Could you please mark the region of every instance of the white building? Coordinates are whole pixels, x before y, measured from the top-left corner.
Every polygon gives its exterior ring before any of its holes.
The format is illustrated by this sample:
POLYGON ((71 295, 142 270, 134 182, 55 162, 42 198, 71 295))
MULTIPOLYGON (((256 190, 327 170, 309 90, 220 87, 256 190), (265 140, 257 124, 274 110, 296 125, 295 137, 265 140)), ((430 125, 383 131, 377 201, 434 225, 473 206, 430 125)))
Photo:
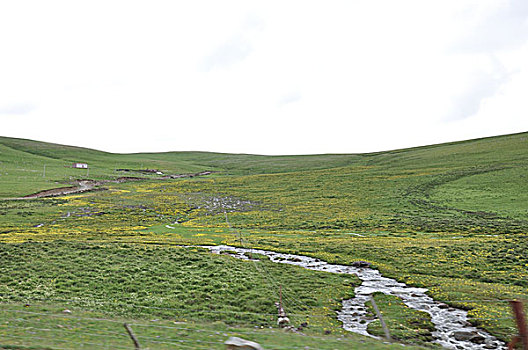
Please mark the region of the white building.
POLYGON ((88 164, 86 163, 73 163, 72 167, 75 168, 86 169, 88 168, 88 164))

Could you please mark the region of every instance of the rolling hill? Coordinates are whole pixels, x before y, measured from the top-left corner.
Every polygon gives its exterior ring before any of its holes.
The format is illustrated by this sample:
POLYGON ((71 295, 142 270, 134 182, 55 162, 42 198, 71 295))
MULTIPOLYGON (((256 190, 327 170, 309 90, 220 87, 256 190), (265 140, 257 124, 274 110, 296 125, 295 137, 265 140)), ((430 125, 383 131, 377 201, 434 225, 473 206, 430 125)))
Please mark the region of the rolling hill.
MULTIPOLYGON (((256 262, 237 260, 225 255, 214 256, 198 248, 180 248, 184 246, 227 244, 304 255, 339 264, 367 261, 384 275, 411 286, 427 288, 428 295, 447 306, 468 310, 469 322, 507 342, 515 332, 507 300, 528 298, 528 132, 473 140, 366 154, 335 154, 292 156, 270 156, 190 152, 119 154, 19 139, 0 137, 0 253, 0 301, 7 311, 0 313, 0 323, 24 312, 35 312, 35 317, 24 319, 34 328, 41 328, 35 318, 42 319, 46 329, 57 327, 57 311, 67 307, 87 318, 109 319, 105 325, 85 324, 85 333, 115 332, 111 321, 130 319, 151 325, 154 318, 167 328, 170 320, 185 323, 187 329, 206 329, 218 333, 211 348, 220 347, 220 334, 237 326, 244 333, 255 327, 275 327, 277 284, 283 286, 285 306, 294 324, 308 323, 307 335, 326 338, 330 348, 340 348, 338 337, 344 336, 342 346, 359 348, 365 339, 342 330, 337 314, 343 300, 351 297, 359 281, 349 276, 310 271, 293 266, 279 266, 262 257, 256 262), (22 200, 13 198, 47 189, 66 186, 78 179, 111 180, 124 176, 135 177, 135 182, 101 182, 93 191, 57 197, 22 200), (170 178, 140 170, 155 169, 169 175, 214 171, 211 175, 188 178, 170 178), (68 167, 75 161, 88 162, 89 170, 68 167), (26 303, 36 309, 27 311, 26 303)), ((397 341, 431 347, 433 323, 427 314, 416 313, 397 298, 374 295, 397 341)), ((264 333, 254 335, 279 349, 292 341, 280 332, 274 334, 275 343, 264 333)), ((0 327, 0 346, 21 344, 1 338, 14 332, 0 327)), ((69 347, 82 340, 82 333, 71 333, 69 347)), ((368 326, 372 334, 381 334, 377 321, 368 326)), ((208 338, 187 336, 194 346, 208 338)), ((15 324, 18 337, 27 333, 20 323, 15 324)), ((146 337, 171 337, 143 330, 146 337)), ((384 348, 383 343, 372 340, 369 348, 384 348)), ((46 330, 39 330, 36 336, 46 338, 46 330)), ((96 343, 98 339, 95 335, 87 340, 96 343)), ((52 348, 53 339, 45 343, 52 348)), ((24 345, 35 346, 35 340, 24 345)))

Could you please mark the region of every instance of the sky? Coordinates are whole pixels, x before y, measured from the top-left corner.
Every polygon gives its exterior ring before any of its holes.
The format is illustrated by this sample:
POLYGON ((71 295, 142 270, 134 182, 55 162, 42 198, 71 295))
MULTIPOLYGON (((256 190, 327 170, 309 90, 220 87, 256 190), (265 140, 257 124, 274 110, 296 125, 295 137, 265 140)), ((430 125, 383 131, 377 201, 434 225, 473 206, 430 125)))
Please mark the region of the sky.
POLYGON ((528 131, 528 0, 476 0, 410 1, 406 0, 254 1, 175 1, 96 1, 43 1, 7 0, 0 2, 0 135, 87 147, 113 152, 202 151, 265 154, 363 153, 528 131))

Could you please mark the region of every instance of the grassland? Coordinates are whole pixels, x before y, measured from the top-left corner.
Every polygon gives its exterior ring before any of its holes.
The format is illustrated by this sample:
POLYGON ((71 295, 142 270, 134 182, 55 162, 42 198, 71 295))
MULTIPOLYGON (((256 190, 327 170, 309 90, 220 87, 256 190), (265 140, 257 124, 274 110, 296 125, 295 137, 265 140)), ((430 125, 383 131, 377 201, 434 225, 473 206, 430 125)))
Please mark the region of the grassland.
MULTIPOLYGON (((433 340, 432 332, 435 330, 434 325, 430 322, 431 318, 426 312, 414 310, 406 306, 398 297, 386 295, 378 292, 373 294, 373 298, 381 311, 380 312, 387 327, 390 331, 390 335, 392 339, 402 342, 413 341, 418 338, 431 341, 433 340), (406 322, 401 322, 403 318, 406 322)), ((379 320, 374 320, 368 326, 369 333, 380 337, 384 337, 384 331, 379 320)), ((367 302, 370 312, 375 313, 371 302, 367 302)))
MULTIPOLYGON (((266 345, 266 349, 315 349, 330 350, 344 348, 363 350, 377 349, 382 350, 401 349, 400 345, 382 343, 376 340, 351 334, 322 336, 305 334, 287 333, 277 329, 267 329, 229 326, 221 322, 206 323, 182 322, 160 319, 146 320, 117 317, 109 319, 107 314, 81 309, 58 303, 43 305, 10 304, 0 309, 0 320, 4 321, 0 326, 1 349, 78 349, 130 349, 134 346, 122 326, 126 321, 131 327, 143 349, 225 349, 224 343, 229 337, 234 336, 252 340, 266 345), (66 306, 72 314, 63 313, 66 306)), ((420 347, 410 346, 409 350, 420 349, 420 347)))
MULTIPOLYGON (((253 263, 177 247, 181 245, 212 244, 241 245, 301 254, 345 264, 358 260, 369 261, 384 274, 414 286, 426 287, 435 299, 469 310, 471 322, 508 341, 515 331, 507 300, 528 297, 528 191, 525 183, 528 175, 528 133, 364 155, 331 155, 275 157, 184 152, 178 153, 120 155, 25 140, 0 138, 0 197, 14 197, 61 185, 86 173, 64 166, 76 160, 90 163, 90 179, 112 179, 120 175, 115 168, 145 169, 151 168, 172 174, 208 170, 220 172, 211 177, 161 181, 139 173, 146 181, 105 185, 106 190, 56 198, 0 201, 0 299, 10 307, 19 308, 25 303, 54 309, 75 307, 112 318, 187 322, 223 332, 230 327, 274 327, 273 317, 278 283, 285 287, 286 307, 296 324, 309 320, 309 336, 343 335, 335 314, 342 298, 351 296, 356 279, 271 264, 266 259, 253 263), (39 171, 46 163, 46 177, 39 171)), ((400 341, 426 344, 431 324, 397 301, 376 296, 400 341)), ((345 335, 349 342, 359 342, 357 337, 345 335)), ((0 340, 2 335, 10 332, 0 326, 0 340)), ((282 339, 270 345, 280 348, 282 339)), ((372 332, 380 332, 374 322, 372 332)))

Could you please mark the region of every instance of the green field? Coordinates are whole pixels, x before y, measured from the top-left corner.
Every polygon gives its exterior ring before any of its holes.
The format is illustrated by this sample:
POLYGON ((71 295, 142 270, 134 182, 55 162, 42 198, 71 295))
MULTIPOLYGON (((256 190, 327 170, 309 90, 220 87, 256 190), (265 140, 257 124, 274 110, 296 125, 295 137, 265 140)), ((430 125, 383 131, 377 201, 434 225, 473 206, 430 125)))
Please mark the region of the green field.
MULTIPOLYGON (((221 348, 221 342, 237 332, 270 348, 388 348, 381 342, 345 332, 336 317, 342 299, 351 297, 358 279, 275 264, 262 257, 258 262, 243 261, 180 245, 227 244, 308 255, 344 265, 359 260, 369 261, 385 275, 410 285, 429 288, 428 294, 440 301, 468 310, 471 322, 508 342, 516 332, 507 300, 528 298, 528 132, 475 140, 369 154, 294 156, 266 156, 187 152, 119 154, 10 138, 0 138, 0 230, 0 346, 25 346, 39 348, 76 348, 77 342, 100 343, 101 334, 124 333, 117 321, 127 320, 133 324, 178 325, 185 333, 177 347, 221 348), (96 191, 60 197, 25 200, 11 199, 42 190, 64 186, 76 179, 114 179, 121 176, 144 177, 143 181, 106 184, 96 191), (295 325, 307 322, 304 336, 280 332, 275 324, 279 285, 283 287, 285 308, 295 325), (194 173, 207 170, 216 171, 213 175, 183 179, 165 179, 139 172, 117 172, 121 169, 157 169, 166 174, 194 173), (68 322, 77 322, 62 344, 54 344, 54 331, 68 322), (89 171, 67 167, 76 161, 89 163, 89 171), (74 311, 71 316, 59 313, 65 307, 74 311), (109 320, 95 322, 83 318, 109 320)), ((397 341, 429 347, 431 322, 399 302, 383 296, 375 296, 397 341)), ((156 336, 174 344, 170 328, 143 327, 144 342, 156 336)), ((368 327, 372 334, 382 334, 376 321, 368 327)), ((108 348, 130 345, 126 336, 108 348)), ((158 341, 151 348, 175 347, 158 341)))

